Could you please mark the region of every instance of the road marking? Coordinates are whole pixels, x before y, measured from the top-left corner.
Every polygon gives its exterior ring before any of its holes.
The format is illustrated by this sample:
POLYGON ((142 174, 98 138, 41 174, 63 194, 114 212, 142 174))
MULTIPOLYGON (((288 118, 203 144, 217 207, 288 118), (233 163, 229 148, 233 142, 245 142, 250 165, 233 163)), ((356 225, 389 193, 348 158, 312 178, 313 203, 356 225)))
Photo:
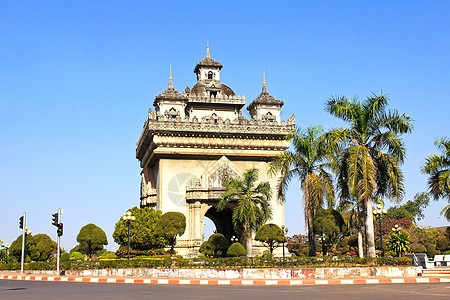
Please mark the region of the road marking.
POLYGON ((377 279, 366 279, 366 283, 369 284, 379 284, 379 280, 377 279))
POLYGON ((391 283, 404 283, 405 282, 404 279, 400 279, 394 278, 392 280, 391 278, 391 283))
POLYGON ((341 284, 354 284, 353 280, 341 280, 341 284))
POLYGON ((179 283, 180 284, 186 285, 187 284, 191 284, 191 281, 189 280, 180 280, 179 283))

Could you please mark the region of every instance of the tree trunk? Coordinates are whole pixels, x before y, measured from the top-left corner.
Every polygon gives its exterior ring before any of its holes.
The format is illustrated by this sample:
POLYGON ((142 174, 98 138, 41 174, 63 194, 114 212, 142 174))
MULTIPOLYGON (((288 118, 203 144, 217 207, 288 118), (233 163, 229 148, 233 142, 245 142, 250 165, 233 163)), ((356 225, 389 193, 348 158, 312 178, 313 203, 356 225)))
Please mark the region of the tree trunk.
POLYGON ((361 259, 362 258, 364 257, 363 242, 363 237, 362 230, 361 226, 359 227, 358 228, 357 236, 358 240, 358 255, 361 259))
POLYGON ((366 244, 367 250, 366 248, 367 257, 376 257, 375 253, 374 232, 373 216, 372 203, 372 199, 370 196, 367 200, 365 210, 366 212, 365 217, 366 239, 366 244))
POLYGON ((313 224, 313 214, 310 212, 308 212, 307 221, 308 236, 309 256, 312 257, 316 257, 316 248, 313 224))
POLYGON ((358 255, 361 259, 362 258, 364 257, 363 240, 362 228, 361 215, 360 206, 358 202, 356 209, 357 227, 358 249, 358 255))
POLYGON ((252 256, 252 233, 250 229, 249 229, 247 225, 244 225, 244 229, 245 247, 247 252, 247 256, 250 257, 252 256))

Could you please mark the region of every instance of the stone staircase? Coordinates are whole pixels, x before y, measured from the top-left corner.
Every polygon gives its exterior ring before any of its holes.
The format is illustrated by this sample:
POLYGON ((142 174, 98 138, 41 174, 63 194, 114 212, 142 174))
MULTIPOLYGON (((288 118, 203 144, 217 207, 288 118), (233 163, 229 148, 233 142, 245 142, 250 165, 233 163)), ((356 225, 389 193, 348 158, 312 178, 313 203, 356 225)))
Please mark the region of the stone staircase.
POLYGON ((443 276, 448 277, 446 276, 450 277, 450 266, 440 266, 442 267, 437 267, 429 269, 423 269, 422 274, 422 276, 437 276, 441 277, 443 276))

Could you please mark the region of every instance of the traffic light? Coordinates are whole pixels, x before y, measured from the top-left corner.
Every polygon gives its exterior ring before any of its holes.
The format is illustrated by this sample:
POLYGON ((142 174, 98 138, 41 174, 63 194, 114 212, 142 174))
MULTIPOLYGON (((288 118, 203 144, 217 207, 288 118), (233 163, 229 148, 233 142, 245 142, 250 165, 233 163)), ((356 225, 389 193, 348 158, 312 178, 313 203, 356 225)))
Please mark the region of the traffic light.
POLYGON ((61 237, 63 234, 63 223, 58 223, 57 228, 57 233, 58 237, 61 237))
POLYGON ((59 220, 59 214, 58 212, 53 214, 52 215, 52 225, 57 226, 58 228, 59 220))
POLYGON ((22 229, 23 229, 23 224, 24 218, 22 215, 19 219, 19 228, 22 229))

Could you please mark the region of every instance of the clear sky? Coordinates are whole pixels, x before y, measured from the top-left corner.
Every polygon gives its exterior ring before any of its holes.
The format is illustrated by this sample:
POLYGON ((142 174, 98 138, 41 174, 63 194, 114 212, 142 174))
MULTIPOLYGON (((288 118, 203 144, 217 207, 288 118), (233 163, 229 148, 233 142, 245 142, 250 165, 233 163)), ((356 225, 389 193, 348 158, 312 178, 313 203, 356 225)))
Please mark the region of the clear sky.
MULTIPOLYGON (((257 97, 261 90, 264 69, 269 93, 285 102, 282 117, 286 120, 294 112, 298 126, 305 127, 320 124, 328 129, 342 124, 323 110, 325 101, 332 95, 366 97, 381 90, 389 95, 391 107, 414 117, 414 132, 405 137, 408 152, 404 167, 407 200, 426 189, 426 177, 419 172, 424 158, 436 151, 433 143, 436 137, 450 136, 450 1, 413 1, 404 1, 60 1, 0 1, 0 197, 1 201, 0 236, 9 244, 21 233, 17 221, 25 210, 28 216, 28 226, 36 233, 46 233, 56 239, 56 228, 51 225, 51 216, 60 206, 64 211, 65 233, 61 242, 67 250, 76 244, 76 236, 83 225, 92 222, 104 229, 112 246, 114 225, 128 208, 139 204, 140 167, 135 157, 135 145, 155 96, 167 87, 170 63, 173 71, 174 87, 180 91, 196 82, 193 66, 204 57, 208 39, 212 58, 224 64, 220 78, 239 95, 245 94, 248 102, 257 97)), ((292 234, 305 232, 299 185, 291 185, 286 205, 286 224, 292 234)), ((421 225, 443 226, 449 223, 438 214, 446 202, 442 200, 431 204, 421 225)))

